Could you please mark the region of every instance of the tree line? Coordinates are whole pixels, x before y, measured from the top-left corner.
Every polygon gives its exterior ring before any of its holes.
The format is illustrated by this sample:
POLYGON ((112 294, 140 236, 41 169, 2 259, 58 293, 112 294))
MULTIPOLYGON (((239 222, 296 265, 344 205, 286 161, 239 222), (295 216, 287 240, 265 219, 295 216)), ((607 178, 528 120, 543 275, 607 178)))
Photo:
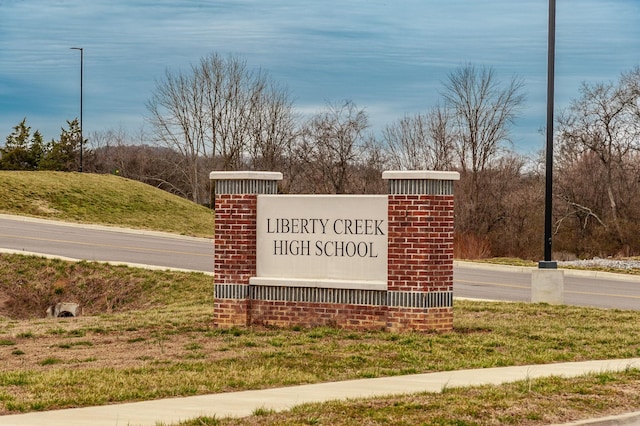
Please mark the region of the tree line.
POLYGON ((25 117, 21 122, 14 127, 12 132, 6 138, 4 147, 0 148, 0 170, 41 170, 74 171, 78 170, 80 166, 78 153, 81 145, 81 133, 78 120, 67 121, 68 129, 62 128, 59 139, 45 143, 40 132, 36 130, 32 135, 31 127, 27 125, 25 117))
MULTIPOLYGON (((283 172, 282 193, 385 193, 382 170, 397 169, 457 170, 462 176, 456 187, 456 255, 461 258, 505 256, 539 259, 543 251, 544 191, 544 156, 529 158, 512 150, 510 128, 526 102, 523 81, 515 76, 502 82, 492 68, 466 64, 451 71, 442 86, 440 101, 422 113, 405 116, 385 126, 378 136, 373 136, 367 111, 348 100, 329 104, 309 117, 299 116, 287 90, 262 70, 251 70, 242 58, 212 54, 183 71, 169 71, 158 81, 148 105, 150 132, 132 136, 118 129, 91 135, 83 169, 98 173, 114 173, 153 185, 202 204, 210 203, 210 170, 267 170, 283 172)), ((623 73, 616 82, 583 84, 578 98, 559 114, 555 124, 554 241, 555 258, 640 254, 640 67, 623 73)), ((12 146, 8 139, 1 157, 12 157, 12 146)), ((76 133, 65 133, 68 140, 80 141, 76 133)))

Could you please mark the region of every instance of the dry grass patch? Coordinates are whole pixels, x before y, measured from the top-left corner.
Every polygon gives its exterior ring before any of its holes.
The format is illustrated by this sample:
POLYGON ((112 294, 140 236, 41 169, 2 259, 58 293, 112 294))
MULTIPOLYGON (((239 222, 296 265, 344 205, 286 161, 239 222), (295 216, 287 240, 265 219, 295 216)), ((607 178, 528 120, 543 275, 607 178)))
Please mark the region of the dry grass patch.
POLYGON ((162 272, 84 262, 79 264, 31 257, 1 255, 0 273, 9 274, 7 279, 0 274, 0 293, 11 306, 14 295, 32 295, 33 316, 28 318, 19 311, 0 310, 0 413, 20 412, 282 386, 299 384, 461 369, 599 359, 640 357, 640 312, 512 303, 455 302, 454 332, 429 334, 349 331, 335 328, 239 328, 224 330, 213 328, 213 277, 195 273, 162 272), (39 297, 55 295, 60 275, 69 280, 63 291, 90 300, 100 300, 121 288, 127 291, 108 312, 95 309, 78 318, 44 319, 39 297), (24 276, 23 291, 17 292, 10 287, 24 276), (40 286, 38 291, 26 289, 30 286, 40 286))

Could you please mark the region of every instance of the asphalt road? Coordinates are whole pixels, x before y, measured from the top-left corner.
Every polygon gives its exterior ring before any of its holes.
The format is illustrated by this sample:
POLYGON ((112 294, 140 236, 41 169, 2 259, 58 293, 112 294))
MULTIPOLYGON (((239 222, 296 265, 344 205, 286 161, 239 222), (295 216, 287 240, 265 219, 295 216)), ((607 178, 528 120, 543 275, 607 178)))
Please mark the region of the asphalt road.
MULTIPOLYGON (((636 310, 640 310, 640 277, 620 274, 598 273, 590 271, 564 270, 564 302, 569 305, 636 310)), ((531 293, 531 268, 500 266, 471 265, 467 262, 456 262, 454 269, 454 296, 459 297, 508 301, 518 301, 529 302, 531 293)))
POLYGON ((52 255, 75 259, 116 262, 209 272, 213 272, 213 241, 208 239, 187 237, 163 233, 146 231, 137 231, 99 226, 70 224, 27 218, 0 215, 0 249, 9 249, 14 251, 52 255))
MULTIPOLYGON (((211 273, 213 269, 213 242, 207 239, 186 237, 154 232, 144 232, 97 226, 73 225, 55 222, 4 215, 0 215, 0 248, 18 252, 45 254, 77 259, 105 261, 199 271, 211 273)), ((530 301, 531 269, 499 266, 471 264, 466 262, 457 262, 454 271, 454 296, 459 297, 509 301, 530 301)), ((635 277, 577 271, 565 271, 565 303, 573 305, 640 310, 640 277, 635 277)))

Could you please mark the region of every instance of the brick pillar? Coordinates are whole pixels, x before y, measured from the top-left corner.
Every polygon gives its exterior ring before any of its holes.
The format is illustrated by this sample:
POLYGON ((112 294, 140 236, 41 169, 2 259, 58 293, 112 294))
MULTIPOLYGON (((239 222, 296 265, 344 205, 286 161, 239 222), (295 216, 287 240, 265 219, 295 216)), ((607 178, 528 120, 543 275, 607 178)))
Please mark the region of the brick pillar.
POLYGON ((453 181, 459 180, 458 172, 413 171, 391 171, 383 173, 383 179, 388 180, 388 284, 387 289, 388 321, 387 328, 392 331, 414 330, 419 331, 447 331, 453 329, 453 249, 454 215, 453 181))
POLYGON ((257 194, 277 194, 277 181, 282 180, 282 174, 275 172, 211 172, 210 176, 214 190, 215 225, 214 260, 214 325, 220 327, 246 326, 249 322, 249 278, 256 275, 256 226, 257 194))

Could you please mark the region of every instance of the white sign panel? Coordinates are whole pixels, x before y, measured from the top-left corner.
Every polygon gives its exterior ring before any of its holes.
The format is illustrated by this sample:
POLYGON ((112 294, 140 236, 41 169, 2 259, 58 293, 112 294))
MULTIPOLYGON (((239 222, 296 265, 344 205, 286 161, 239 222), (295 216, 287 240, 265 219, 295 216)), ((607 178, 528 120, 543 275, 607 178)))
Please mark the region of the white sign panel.
POLYGON ((257 276, 263 278, 287 278, 301 280, 327 280, 387 282, 387 196, 351 195, 259 195, 257 202, 257 276))

